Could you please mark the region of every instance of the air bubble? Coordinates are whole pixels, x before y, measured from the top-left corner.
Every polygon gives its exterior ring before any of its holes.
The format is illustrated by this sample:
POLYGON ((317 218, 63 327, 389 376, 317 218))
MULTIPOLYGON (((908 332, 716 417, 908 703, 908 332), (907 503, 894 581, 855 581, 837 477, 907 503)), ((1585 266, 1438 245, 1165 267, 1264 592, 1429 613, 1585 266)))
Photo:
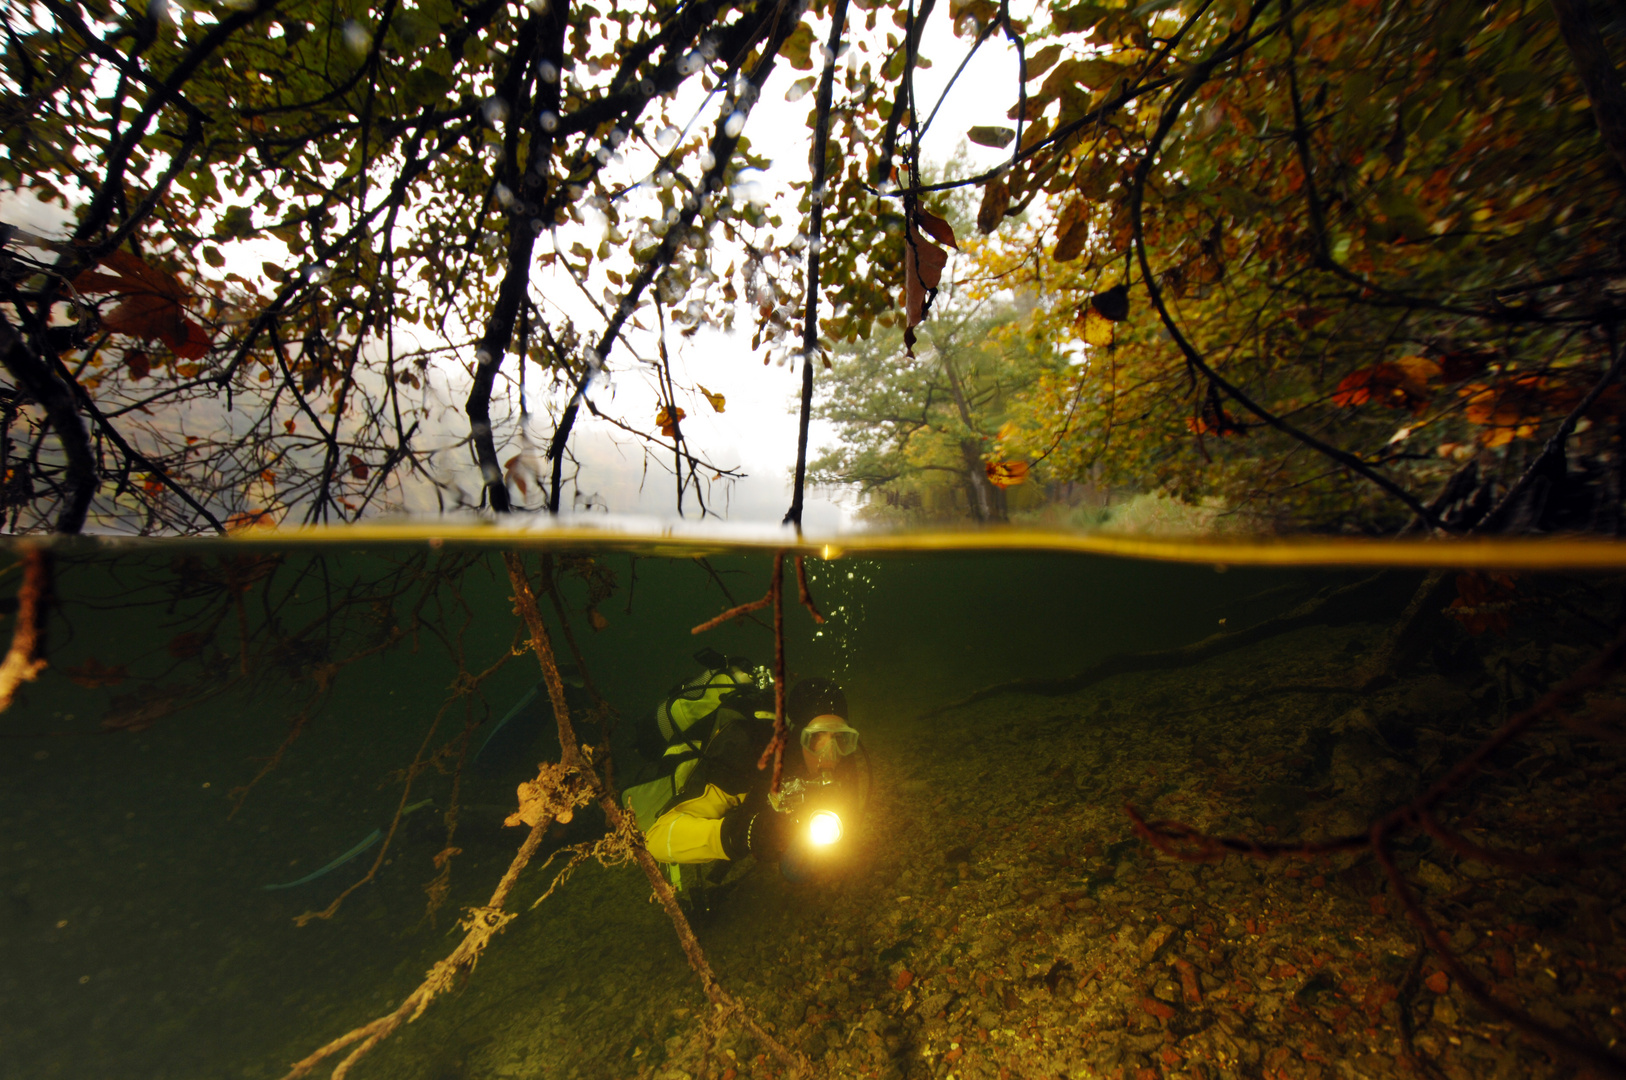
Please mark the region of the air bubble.
POLYGON ((538 72, 539 76, 544 83, 551 84, 557 82, 559 75, 559 67, 552 62, 544 59, 539 65, 538 72))
MULTIPOLYGON (((345 20, 342 31, 342 38, 347 48, 353 53, 359 56, 364 56, 370 51, 372 44, 371 35, 361 26, 353 20, 345 20)), ((161 5, 166 11, 169 7, 168 0, 153 0, 153 7, 161 5)))
POLYGON ((482 116, 487 125, 493 127, 498 127, 506 120, 509 114, 508 103, 498 96, 493 96, 486 99, 481 105, 482 116))
POLYGON ((543 131, 549 133, 557 131, 560 125, 560 118, 558 114, 550 110, 541 112, 539 119, 539 123, 543 131))

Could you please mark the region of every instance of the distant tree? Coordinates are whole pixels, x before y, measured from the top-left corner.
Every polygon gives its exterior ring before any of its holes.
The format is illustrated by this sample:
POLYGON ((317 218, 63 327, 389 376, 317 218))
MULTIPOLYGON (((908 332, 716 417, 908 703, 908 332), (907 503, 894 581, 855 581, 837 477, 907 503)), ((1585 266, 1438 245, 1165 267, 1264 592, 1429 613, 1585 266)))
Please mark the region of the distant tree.
POLYGON ((1008 516, 1006 488, 990 481, 994 440, 1006 418, 1013 393, 1033 384, 1040 373, 1066 364, 1030 332, 1025 310, 1016 304, 957 300, 940 294, 939 306, 913 360, 905 355, 901 331, 889 330, 838 351, 814 414, 835 424, 841 438, 809 466, 814 483, 855 485, 875 509, 893 507, 919 517, 965 517, 978 521, 1004 521, 1008 516))

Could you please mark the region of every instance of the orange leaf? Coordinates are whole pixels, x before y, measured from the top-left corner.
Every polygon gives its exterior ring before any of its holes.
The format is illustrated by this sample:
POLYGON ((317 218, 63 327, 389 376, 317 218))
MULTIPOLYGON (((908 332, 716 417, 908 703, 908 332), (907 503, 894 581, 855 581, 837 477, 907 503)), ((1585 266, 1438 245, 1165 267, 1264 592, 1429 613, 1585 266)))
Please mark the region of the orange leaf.
POLYGON ((1362 405, 1369 402, 1393 408, 1402 408, 1417 412, 1427 405, 1430 398, 1425 378, 1439 373, 1439 365, 1420 357, 1406 357, 1397 362, 1382 362, 1354 371, 1341 380, 1332 396, 1334 405, 1349 407, 1362 405))
POLYGON ((588 609, 587 616, 590 624, 595 631, 601 631, 607 628, 609 624, 608 619, 595 609, 588 609))
POLYGON ((258 510, 254 511, 235 513, 229 516, 224 523, 228 533, 233 533, 252 528, 274 528, 276 524, 272 510, 258 510))
POLYGON ((725 412, 725 395, 711 392, 703 386, 699 386, 698 388, 703 397, 709 402, 715 412, 720 413, 725 412))
POLYGON ((158 476, 151 474, 147 474, 143 481, 143 491, 150 495, 159 495, 165 490, 165 486, 162 480, 158 476))
POLYGON ((1436 994, 1446 993, 1450 987, 1450 978, 1444 971, 1436 971, 1425 980, 1426 986, 1436 994))
POLYGON ((1473 383, 1459 389, 1458 394, 1467 399, 1465 414, 1469 421, 1492 429, 1479 435, 1480 444, 1489 447, 1503 446, 1514 440, 1532 437, 1545 417, 1567 412, 1579 401, 1582 392, 1559 379, 1534 375, 1523 375, 1492 385, 1473 383))
POLYGON ((367 480, 369 473, 369 468, 366 463, 355 454, 351 453, 347 457, 347 463, 353 477, 359 480, 367 480))
POLYGON ((675 409, 675 416, 667 407, 663 406, 658 410, 656 422, 662 435, 669 437, 675 437, 677 433, 677 424, 687 416, 681 406, 675 409))
POLYGON ((988 462, 985 467, 987 476, 990 483, 1001 488, 1005 488, 1021 484, 1027 479, 1030 468, 1029 463, 1017 461, 998 462, 988 462))

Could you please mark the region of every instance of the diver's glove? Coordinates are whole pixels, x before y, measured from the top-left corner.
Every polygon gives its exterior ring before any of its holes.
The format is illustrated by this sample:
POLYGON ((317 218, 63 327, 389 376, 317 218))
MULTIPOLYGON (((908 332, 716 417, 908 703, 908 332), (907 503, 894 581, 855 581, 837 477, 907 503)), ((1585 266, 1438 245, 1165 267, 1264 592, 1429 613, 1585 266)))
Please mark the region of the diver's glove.
POLYGON ((792 823, 789 816, 761 806, 744 805, 724 816, 721 833, 722 848, 729 860, 737 860, 749 854, 761 861, 777 861, 787 846, 792 823))

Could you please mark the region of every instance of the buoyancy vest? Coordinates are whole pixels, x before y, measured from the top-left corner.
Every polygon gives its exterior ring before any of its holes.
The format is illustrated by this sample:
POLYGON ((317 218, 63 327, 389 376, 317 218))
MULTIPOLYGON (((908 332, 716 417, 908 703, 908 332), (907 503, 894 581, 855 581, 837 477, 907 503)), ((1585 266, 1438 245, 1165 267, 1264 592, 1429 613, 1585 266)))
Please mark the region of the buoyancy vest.
MULTIPOLYGON (((640 829, 646 830, 675 801, 698 764, 713 736, 732 718, 729 697, 758 689, 751 662, 741 657, 726 658, 709 648, 695 657, 706 669, 677 687, 655 707, 653 723, 645 726, 638 743, 641 754, 657 766, 656 778, 625 790, 622 803, 636 815, 640 829)), ((743 704, 738 710, 739 715, 750 716, 753 708, 743 704)))

